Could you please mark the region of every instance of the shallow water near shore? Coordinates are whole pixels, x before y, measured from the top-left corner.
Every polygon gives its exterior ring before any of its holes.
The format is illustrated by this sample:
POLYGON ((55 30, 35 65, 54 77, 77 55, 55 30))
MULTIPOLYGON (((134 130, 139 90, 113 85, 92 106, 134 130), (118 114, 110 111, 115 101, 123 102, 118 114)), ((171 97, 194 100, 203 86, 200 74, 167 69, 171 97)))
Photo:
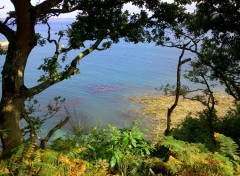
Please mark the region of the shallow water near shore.
MULTIPOLYGON (((79 66, 81 74, 73 76, 72 78, 64 81, 53 86, 35 97, 45 106, 55 96, 61 96, 66 98, 66 106, 71 112, 74 108, 80 114, 84 114, 95 121, 101 121, 105 123, 110 123, 122 127, 128 126, 131 120, 138 118, 135 112, 138 111, 139 105, 128 99, 133 96, 157 93, 155 89, 166 83, 175 84, 177 60, 181 51, 177 49, 165 48, 152 44, 134 44, 122 42, 113 45, 110 49, 103 51, 95 51, 80 62, 79 66)), ((30 55, 25 74, 25 83, 27 87, 31 87, 37 84, 37 82, 42 72, 36 69, 43 63, 44 58, 52 56, 54 52, 54 45, 48 45, 43 47, 36 47, 30 55)), ((65 29, 67 25, 71 23, 72 19, 51 20, 53 33, 59 30, 65 29)), ((46 26, 41 25, 36 28, 39 33, 46 35, 46 26)), ((80 51, 74 51, 68 54, 68 61, 77 55, 80 51)), ((4 61, 4 56, 0 56, 0 64, 3 65, 4 61)), ((185 58, 194 56, 190 53, 187 53, 185 58)), ((182 70, 186 70, 189 66, 186 64, 182 70)), ((3 36, 0 36, 0 40, 4 40, 3 36)), ((190 84, 183 80, 182 83, 190 84)), ((62 43, 66 46, 66 40, 62 43)))

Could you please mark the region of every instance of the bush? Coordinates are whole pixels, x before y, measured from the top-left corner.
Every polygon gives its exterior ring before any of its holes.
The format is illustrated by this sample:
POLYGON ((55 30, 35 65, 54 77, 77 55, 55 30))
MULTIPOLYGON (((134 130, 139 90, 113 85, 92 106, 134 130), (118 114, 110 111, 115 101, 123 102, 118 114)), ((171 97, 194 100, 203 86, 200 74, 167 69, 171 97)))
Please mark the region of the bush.
POLYGON ((240 123, 240 105, 236 106, 236 109, 233 109, 229 111, 227 115, 223 118, 218 120, 218 121, 215 126, 215 131, 216 131, 234 139, 234 141, 238 143, 239 147, 240 145, 240 129, 239 131, 240 123))
POLYGON ((100 129, 96 127, 91 127, 93 128, 87 130, 88 132, 80 130, 83 129, 78 125, 72 130, 72 133, 67 135, 65 139, 60 138, 52 142, 52 148, 59 151, 64 152, 62 151, 68 152, 75 148, 79 147, 83 148, 86 147, 87 149, 85 152, 80 154, 79 157, 83 158, 83 159, 96 164, 91 166, 93 170, 97 168, 102 161, 106 161, 109 165, 109 171, 113 173, 117 173, 127 175, 145 175, 144 171, 144 167, 146 167, 146 159, 150 154, 152 148, 148 142, 143 139, 144 135, 141 131, 139 127, 139 122, 135 121, 130 129, 118 129, 117 127, 109 125, 108 128, 100 129))
POLYGON ((104 159, 109 162, 111 170, 114 172, 120 173, 126 175, 135 175, 139 168, 142 170, 141 173, 143 173, 143 168, 144 163, 147 155, 149 155, 152 149, 148 142, 143 139, 144 134, 141 132, 137 122, 133 122, 133 126, 129 129, 117 129, 116 127, 109 125, 109 127, 101 130, 96 136, 95 134, 95 139, 88 143, 88 147, 89 149, 86 154, 86 158, 104 159))
MULTIPOLYGON (((199 113, 199 118, 192 118, 191 116, 187 116, 185 120, 176 128, 171 130, 171 135, 176 139, 186 141, 186 142, 201 143, 205 144, 210 150, 215 150, 215 141, 209 127, 207 119, 204 114, 205 113, 199 113)), ((240 132, 239 128, 240 124, 240 107, 238 106, 234 109, 230 110, 226 116, 222 118, 219 118, 215 117, 213 121, 213 129, 214 131, 225 135, 232 138, 239 146, 240 144, 240 132)))
POLYGON ((202 116, 199 118, 194 118, 190 116, 187 116, 185 120, 176 128, 172 129, 171 134, 175 139, 180 140, 187 142, 194 143, 201 143, 206 145, 210 150, 214 150, 215 148, 215 143, 212 137, 212 135, 208 126, 208 124, 205 118, 202 116))

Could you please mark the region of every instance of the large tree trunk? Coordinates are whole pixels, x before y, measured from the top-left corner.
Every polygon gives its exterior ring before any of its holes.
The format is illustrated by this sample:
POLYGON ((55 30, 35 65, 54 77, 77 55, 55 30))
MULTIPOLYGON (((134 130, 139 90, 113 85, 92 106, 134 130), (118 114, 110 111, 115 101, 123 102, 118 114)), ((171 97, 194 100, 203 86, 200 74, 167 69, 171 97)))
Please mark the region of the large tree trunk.
POLYGON ((24 112, 24 102, 26 98, 23 94, 23 92, 26 88, 24 84, 24 73, 27 60, 31 51, 36 44, 35 39, 35 32, 34 28, 35 24, 35 20, 33 16, 32 9, 31 5, 29 0, 14 0, 13 3, 15 7, 16 17, 16 26, 17 28, 13 40, 9 41, 9 45, 5 62, 3 67, 2 74, 2 96, 0 106, 0 127, 2 131, 9 131, 9 134, 6 136, 1 136, 2 143, 3 147, 3 152, 5 153, 18 146, 22 142, 23 138, 21 131, 20 125, 20 121, 24 112))
POLYGON ((6 135, 2 136, 2 140, 3 148, 4 153, 5 153, 16 147, 21 143, 23 139, 20 127, 20 122, 24 101, 22 98, 4 98, 6 99, 2 99, 0 111, 1 119, 1 129, 7 131, 6 135))
POLYGON ((22 93, 25 88, 24 84, 24 71, 26 63, 26 60, 29 54, 29 50, 23 49, 22 47, 20 48, 15 44, 10 43, 9 46, 7 55, 6 60, 3 67, 2 76, 2 97, 0 105, 0 118, 1 130, 8 131, 7 135, 1 137, 3 148, 4 153, 5 153, 18 146, 22 142, 23 138, 20 127, 20 121, 24 112, 24 102, 26 98, 22 93))

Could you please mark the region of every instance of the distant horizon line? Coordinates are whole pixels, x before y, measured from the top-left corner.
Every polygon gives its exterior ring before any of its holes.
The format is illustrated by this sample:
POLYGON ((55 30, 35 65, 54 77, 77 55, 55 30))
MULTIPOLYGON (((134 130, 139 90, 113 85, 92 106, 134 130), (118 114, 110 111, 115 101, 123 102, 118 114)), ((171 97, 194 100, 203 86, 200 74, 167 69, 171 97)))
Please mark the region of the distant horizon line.
MULTIPOLYGON (((77 17, 51 17, 53 18, 49 18, 52 19, 75 19, 77 17)), ((7 19, 5 18, 1 18, 0 16, 0 20, 7 19)))

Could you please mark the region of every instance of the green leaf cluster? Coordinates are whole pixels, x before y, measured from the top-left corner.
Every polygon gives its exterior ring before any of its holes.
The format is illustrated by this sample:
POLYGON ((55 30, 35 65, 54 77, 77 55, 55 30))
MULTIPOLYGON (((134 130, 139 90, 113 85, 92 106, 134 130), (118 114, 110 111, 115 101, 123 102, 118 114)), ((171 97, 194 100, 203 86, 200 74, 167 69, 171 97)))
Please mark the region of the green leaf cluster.
POLYGON ((131 171, 131 165, 137 166, 139 167, 143 163, 146 156, 150 155, 152 148, 148 142, 143 139, 143 134, 140 130, 137 122, 133 122, 133 126, 129 129, 119 129, 116 127, 109 125, 109 127, 101 130, 99 135, 95 136, 97 140, 92 142, 88 144, 89 149, 90 150, 86 152, 91 155, 97 159, 104 159, 108 161, 112 170, 118 170, 125 175, 131 171))
MULTIPOLYGON (((176 85, 175 85, 165 84, 167 85, 163 85, 158 89, 157 87, 156 90, 159 90, 163 92, 165 96, 175 96, 176 94, 176 85)), ((182 97, 186 96, 189 91, 189 87, 184 85, 182 85, 180 89, 180 95, 184 96, 182 97)))

